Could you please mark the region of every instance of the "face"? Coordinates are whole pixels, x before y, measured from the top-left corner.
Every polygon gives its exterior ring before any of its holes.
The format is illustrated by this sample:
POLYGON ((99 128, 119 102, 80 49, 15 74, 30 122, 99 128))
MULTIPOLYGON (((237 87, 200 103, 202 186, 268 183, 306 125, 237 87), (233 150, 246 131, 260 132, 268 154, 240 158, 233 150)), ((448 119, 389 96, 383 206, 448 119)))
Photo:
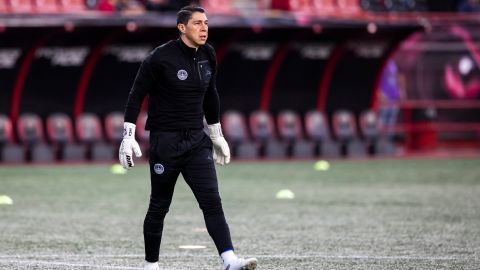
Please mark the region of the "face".
POLYGON ((187 24, 187 25, 182 24, 178 24, 178 28, 182 34, 181 35, 182 40, 184 41, 186 45, 193 48, 197 48, 201 45, 203 45, 206 43, 208 36, 208 20, 205 13, 198 12, 194 12, 191 17, 187 24))

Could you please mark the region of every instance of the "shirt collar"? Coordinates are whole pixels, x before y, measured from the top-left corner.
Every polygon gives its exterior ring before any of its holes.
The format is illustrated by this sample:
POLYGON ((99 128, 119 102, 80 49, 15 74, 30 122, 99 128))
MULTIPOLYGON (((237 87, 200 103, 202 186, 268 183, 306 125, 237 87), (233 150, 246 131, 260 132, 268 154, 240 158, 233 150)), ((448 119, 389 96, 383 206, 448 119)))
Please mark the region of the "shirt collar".
POLYGON ((178 37, 177 42, 182 50, 183 51, 188 55, 194 57, 196 56, 196 51, 199 50, 200 50, 201 46, 196 50, 195 48, 192 48, 186 45, 180 37, 179 39, 178 37))

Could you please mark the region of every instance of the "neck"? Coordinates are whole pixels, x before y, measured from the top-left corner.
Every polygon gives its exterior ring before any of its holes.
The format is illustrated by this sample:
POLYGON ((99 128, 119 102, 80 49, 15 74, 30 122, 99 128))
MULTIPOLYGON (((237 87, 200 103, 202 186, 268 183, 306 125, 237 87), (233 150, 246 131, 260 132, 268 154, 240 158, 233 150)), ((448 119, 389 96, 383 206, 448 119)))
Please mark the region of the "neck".
POLYGON ((197 50, 198 48, 199 47, 193 44, 192 43, 191 41, 187 39, 185 35, 182 34, 180 37, 181 39, 184 43, 184 44, 193 49, 197 50))

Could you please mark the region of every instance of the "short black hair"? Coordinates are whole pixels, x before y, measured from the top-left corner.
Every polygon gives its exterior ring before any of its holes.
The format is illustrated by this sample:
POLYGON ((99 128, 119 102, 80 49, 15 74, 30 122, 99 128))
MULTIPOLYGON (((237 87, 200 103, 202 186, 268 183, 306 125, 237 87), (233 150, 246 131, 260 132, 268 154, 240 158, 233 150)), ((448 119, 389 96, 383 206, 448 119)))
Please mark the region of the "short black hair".
POLYGON ((188 5, 190 6, 186 6, 180 9, 177 14, 177 26, 178 24, 182 24, 186 25, 192 16, 192 15, 194 12, 198 12, 205 13, 205 9, 203 7, 196 5, 188 5))

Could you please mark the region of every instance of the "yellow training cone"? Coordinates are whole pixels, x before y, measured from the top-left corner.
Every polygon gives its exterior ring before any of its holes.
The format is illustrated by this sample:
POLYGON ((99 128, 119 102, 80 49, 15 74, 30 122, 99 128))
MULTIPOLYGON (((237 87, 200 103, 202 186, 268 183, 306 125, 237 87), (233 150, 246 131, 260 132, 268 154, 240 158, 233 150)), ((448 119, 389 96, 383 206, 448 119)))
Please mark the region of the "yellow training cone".
POLYGON ((321 161, 317 161, 314 165, 314 169, 317 171, 325 171, 329 170, 330 166, 329 162, 324 160, 319 160, 321 161))
POLYGON ((5 195, 0 195, 0 205, 12 205, 13 203, 13 201, 9 196, 5 195))
POLYGON ((287 189, 285 189, 278 191, 276 194, 276 198, 279 199, 294 199, 295 195, 291 190, 287 189))

